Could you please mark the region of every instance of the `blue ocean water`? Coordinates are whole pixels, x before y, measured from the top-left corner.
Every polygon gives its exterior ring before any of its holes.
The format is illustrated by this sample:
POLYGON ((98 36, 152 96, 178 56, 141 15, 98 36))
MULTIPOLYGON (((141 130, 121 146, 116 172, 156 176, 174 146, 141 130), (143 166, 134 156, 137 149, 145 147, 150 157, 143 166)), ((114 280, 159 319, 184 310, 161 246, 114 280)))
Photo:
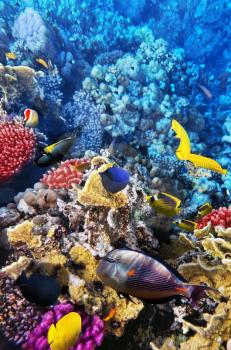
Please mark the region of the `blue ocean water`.
MULTIPOLYGON (((38 114, 38 124, 32 125, 36 139, 36 146, 31 157, 17 169, 13 167, 14 145, 8 146, 0 125, 0 206, 15 207, 22 192, 32 188, 53 166, 57 168, 61 160, 89 158, 96 156, 106 156, 120 166, 126 168, 147 195, 159 191, 181 198, 184 205, 182 217, 192 219, 199 205, 209 202, 214 209, 231 205, 231 2, 226 0, 129 0, 1 0, 0 5, 0 119, 1 123, 21 122, 25 126, 24 113, 27 108, 38 114), (45 147, 69 137, 73 140, 72 147, 59 156, 41 167, 38 163, 45 147), (190 141, 191 153, 187 149, 186 143, 172 126, 175 119, 186 132, 190 141), (210 158, 197 165, 190 154, 210 158), (180 156, 176 152, 180 144, 180 156)), ((167 235, 175 234, 177 230, 171 227, 167 235)), ((22 209, 21 216, 25 214, 26 209, 22 209)), ((34 215, 29 211, 28 219, 34 215)), ((22 141, 21 148, 26 147, 22 141)), ((8 345, 2 345, 5 350, 8 345)))

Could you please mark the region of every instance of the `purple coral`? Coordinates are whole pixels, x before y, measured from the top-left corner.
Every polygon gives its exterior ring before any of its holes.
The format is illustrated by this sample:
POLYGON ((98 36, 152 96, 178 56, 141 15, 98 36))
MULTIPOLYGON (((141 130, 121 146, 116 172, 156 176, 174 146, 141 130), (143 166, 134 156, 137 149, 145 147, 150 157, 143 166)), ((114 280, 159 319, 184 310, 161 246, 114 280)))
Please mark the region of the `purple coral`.
POLYGON ((81 315, 82 321, 82 332, 75 346, 69 350, 93 350, 97 347, 101 345, 104 337, 104 323, 99 317, 95 315, 91 316, 83 312, 78 310, 73 304, 69 303, 61 303, 52 308, 51 310, 44 314, 40 323, 35 329, 28 334, 26 342, 23 346, 23 350, 51 350, 47 341, 47 334, 50 327, 52 323, 56 324, 58 320, 70 312, 76 311, 81 315))

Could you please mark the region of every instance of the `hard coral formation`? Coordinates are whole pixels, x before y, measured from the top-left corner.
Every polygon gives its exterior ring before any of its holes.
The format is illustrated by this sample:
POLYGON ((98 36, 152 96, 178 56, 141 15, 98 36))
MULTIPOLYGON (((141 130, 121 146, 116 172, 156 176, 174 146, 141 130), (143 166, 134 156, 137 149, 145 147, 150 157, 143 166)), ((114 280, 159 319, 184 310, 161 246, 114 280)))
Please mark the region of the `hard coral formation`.
POLYGON ((35 106, 40 106, 42 102, 42 97, 41 92, 39 88, 37 79, 44 73, 40 72, 37 72, 31 68, 27 66, 17 66, 13 67, 9 66, 4 66, 0 63, 0 86, 1 96, 6 105, 10 102, 14 101, 23 97, 26 95, 35 106))
POLYGON ((218 208, 220 209, 214 209, 208 214, 199 220, 197 224, 197 228, 200 229, 204 228, 206 226, 210 223, 212 226, 213 227, 217 226, 221 226, 224 228, 226 228, 231 227, 231 207, 227 208, 223 207, 218 208))
POLYGON ((97 347, 101 345, 104 337, 104 324, 102 320, 97 315, 91 316, 88 315, 80 309, 71 303, 64 302, 57 305, 43 315, 38 325, 32 331, 28 332, 26 339, 22 347, 25 350, 49 350, 50 348, 47 339, 47 334, 49 329, 52 324, 56 324, 62 317, 71 312, 77 312, 80 314, 82 321, 82 331, 80 336, 77 342, 70 350, 93 350, 97 347))
POLYGON ((59 167, 55 169, 49 170, 47 174, 44 174, 42 180, 41 178, 41 183, 43 183, 49 187, 50 188, 64 188, 69 189, 74 185, 78 185, 82 181, 84 168, 88 166, 89 162, 89 160, 85 159, 69 159, 69 160, 62 162, 60 166, 59 167))
POLYGON ((106 171, 107 169, 111 167, 111 164, 104 164, 96 170, 93 170, 87 180, 85 185, 83 189, 78 191, 78 201, 84 205, 88 205, 103 206, 115 209, 120 208, 128 204, 128 198, 124 192, 119 192, 114 194, 107 192, 103 186, 100 175, 100 172, 106 171))
POLYGON ((0 183, 5 182, 9 180, 16 174, 33 158, 35 150, 36 142, 36 137, 34 133, 31 129, 25 128, 22 124, 10 122, 0 123, 0 144, 2 145, 0 157, 0 183))

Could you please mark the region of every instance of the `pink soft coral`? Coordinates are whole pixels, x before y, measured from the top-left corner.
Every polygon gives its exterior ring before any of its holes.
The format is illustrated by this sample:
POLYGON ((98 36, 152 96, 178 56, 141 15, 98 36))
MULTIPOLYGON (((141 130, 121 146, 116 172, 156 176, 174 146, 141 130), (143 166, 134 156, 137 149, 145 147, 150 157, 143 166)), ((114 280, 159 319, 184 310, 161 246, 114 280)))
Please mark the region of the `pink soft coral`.
POLYGON ((0 183, 8 181, 13 176, 20 171, 27 162, 31 160, 33 156, 35 151, 36 141, 36 137, 32 129, 25 128, 21 123, 8 122, 0 123, 0 150, 1 148, 0 157, 0 183))
POLYGON ((45 184, 50 188, 54 188, 56 189, 60 188, 64 188, 68 189, 72 187, 73 184, 79 184, 81 181, 83 177, 83 171, 85 167, 89 164, 89 160, 85 159, 71 159, 63 162, 61 164, 58 168, 50 170, 43 177, 40 181, 45 184))
POLYGON ((211 223, 213 227, 216 226, 221 226, 225 228, 227 228, 231 227, 231 207, 227 208, 225 207, 221 207, 218 209, 214 209, 208 214, 202 218, 198 221, 197 228, 201 229, 202 228, 208 225, 209 221, 211 223))

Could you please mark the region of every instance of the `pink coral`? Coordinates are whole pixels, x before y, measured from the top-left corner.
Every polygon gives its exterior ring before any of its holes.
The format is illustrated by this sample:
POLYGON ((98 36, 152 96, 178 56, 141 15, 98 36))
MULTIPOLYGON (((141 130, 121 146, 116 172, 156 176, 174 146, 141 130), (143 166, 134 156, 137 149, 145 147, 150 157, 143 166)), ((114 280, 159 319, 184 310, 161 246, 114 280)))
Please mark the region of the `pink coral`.
POLYGON ((0 124, 0 143, 1 147, 0 158, 0 183, 8 181, 10 178, 20 171, 27 162, 31 160, 34 154, 36 143, 36 136, 32 130, 25 127, 19 123, 9 122, 5 122, 0 124))
POLYGON ((102 344, 104 336, 104 323, 97 315, 90 316, 83 312, 78 310, 73 304, 69 303, 62 303, 55 306, 49 311, 44 314, 40 323, 35 329, 28 334, 26 342, 23 346, 23 350, 51 350, 47 341, 47 333, 52 323, 56 324, 59 319, 70 312, 74 311, 78 312, 81 316, 82 320, 82 330, 81 335, 78 340, 75 346, 69 350, 93 350, 102 344))
POLYGON ((221 226, 225 228, 231 227, 231 207, 227 208, 225 207, 221 207, 218 209, 214 209, 208 214, 202 218, 198 221, 197 228, 200 229, 208 225, 209 221, 212 225, 213 226, 221 226))
POLYGON ((64 188, 68 189, 72 187, 73 184, 79 184, 83 178, 83 174, 84 166, 86 166, 89 164, 89 160, 85 159, 72 159, 62 162, 61 164, 58 168, 50 170, 43 177, 40 181, 45 184, 50 188, 64 188))

